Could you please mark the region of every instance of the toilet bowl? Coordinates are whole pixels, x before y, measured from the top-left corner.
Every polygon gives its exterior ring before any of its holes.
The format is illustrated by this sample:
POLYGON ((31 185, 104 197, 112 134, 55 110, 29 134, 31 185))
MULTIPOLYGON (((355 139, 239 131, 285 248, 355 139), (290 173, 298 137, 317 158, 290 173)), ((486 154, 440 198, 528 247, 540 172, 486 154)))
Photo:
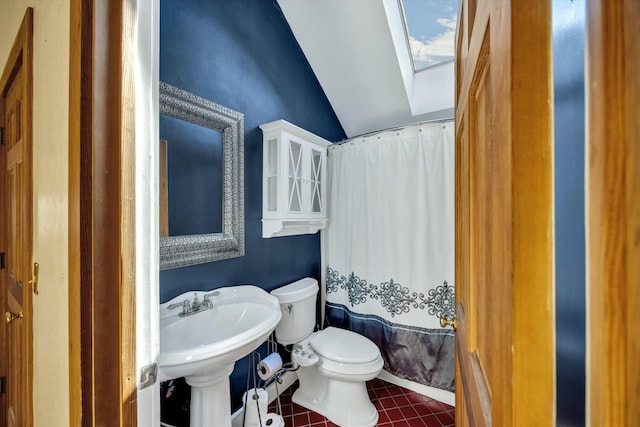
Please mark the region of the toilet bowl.
POLYGON ((283 316, 276 330, 276 340, 283 345, 292 345, 291 359, 295 366, 299 367, 297 371, 300 386, 294 393, 292 398, 294 402, 324 416, 336 424, 345 427, 374 427, 378 419, 378 413, 368 396, 365 382, 375 378, 381 371, 384 363, 378 348, 371 340, 354 332, 333 327, 314 332, 315 318, 315 303, 318 289, 317 280, 306 278, 274 290, 270 293, 279 299, 283 316))

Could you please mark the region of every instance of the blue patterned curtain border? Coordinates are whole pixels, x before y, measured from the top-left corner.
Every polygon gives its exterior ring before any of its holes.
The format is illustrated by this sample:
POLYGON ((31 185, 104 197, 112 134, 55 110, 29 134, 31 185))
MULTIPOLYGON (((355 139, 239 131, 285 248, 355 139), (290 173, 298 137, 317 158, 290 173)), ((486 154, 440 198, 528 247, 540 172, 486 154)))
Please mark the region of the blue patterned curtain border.
POLYGON ((385 362, 384 369, 388 372, 398 377, 421 384, 453 392, 455 391, 455 335, 453 330, 424 328, 394 323, 375 315, 368 315, 351 312, 346 306, 327 302, 325 326, 335 326, 356 332, 368 338, 378 346, 385 362))
POLYGON ((341 289, 347 292, 348 300, 352 307, 366 302, 370 299, 379 301, 382 307, 394 317, 409 312, 411 308, 423 310, 427 309, 428 314, 434 316, 439 319, 444 316, 448 319, 453 319, 455 310, 455 288, 444 281, 443 284, 429 290, 426 297, 424 293, 411 292, 408 287, 395 282, 392 278, 378 285, 369 283, 352 272, 348 276, 342 275, 327 265, 327 278, 326 289, 327 293, 336 293, 341 289))

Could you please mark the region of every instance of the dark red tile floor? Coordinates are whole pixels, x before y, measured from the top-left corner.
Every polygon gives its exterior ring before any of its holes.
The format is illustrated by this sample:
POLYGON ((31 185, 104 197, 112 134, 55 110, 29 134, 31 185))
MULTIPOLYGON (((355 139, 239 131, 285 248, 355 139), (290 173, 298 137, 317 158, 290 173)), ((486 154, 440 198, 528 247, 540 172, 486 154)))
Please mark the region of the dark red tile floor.
MULTIPOLYGON (((379 379, 375 379, 367 383, 367 388, 371 399, 379 413, 378 427, 455 427, 455 408, 412 391, 379 379)), ((298 386, 297 382, 280 396, 282 412, 286 427, 336 427, 336 425, 320 415, 292 402, 291 397, 293 392, 298 386)), ((277 412, 277 400, 269 406, 269 412, 277 412)))

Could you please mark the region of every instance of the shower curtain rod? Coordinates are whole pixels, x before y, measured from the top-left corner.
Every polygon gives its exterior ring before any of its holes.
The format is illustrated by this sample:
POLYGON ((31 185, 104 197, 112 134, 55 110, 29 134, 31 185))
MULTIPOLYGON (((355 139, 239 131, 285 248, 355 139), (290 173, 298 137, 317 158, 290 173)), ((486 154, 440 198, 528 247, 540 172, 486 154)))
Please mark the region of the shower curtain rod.
POLYGON ((388 128, 370 132, 355 136, 350 138, 344 139, 332 144, 335 145, 341 145, 351 141, 355 139, 360 138, 371 136, 380 133, 405 129, 409 127, 418 126, 431 123, 444 123, 455 119, 451 117, 449 118, 445 118, 429 120, 412 123, 388 128))

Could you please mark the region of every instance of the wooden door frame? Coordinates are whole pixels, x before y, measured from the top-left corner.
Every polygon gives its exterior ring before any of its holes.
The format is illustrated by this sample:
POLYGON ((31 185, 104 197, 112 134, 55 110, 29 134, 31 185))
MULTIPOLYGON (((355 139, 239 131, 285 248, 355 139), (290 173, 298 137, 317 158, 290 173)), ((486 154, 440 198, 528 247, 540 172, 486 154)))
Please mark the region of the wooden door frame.
POLYGON ((610 1, 606 0, 587 1, 587 76, 586 80, 587 118, 586 174, 587 186, 587 380, 586 417, 588 426, 635 426, 640 416, 640 334, 640 265, 640 196, 640 121, 637 114, 640 108, 640 47, 637 42, 639 36, 640 4, 635 0, 610 1))
POLYGON ((137 426, 135 273, 135 230, 134 226, 135 190, 134 184, 135 162, 133 79, 134 57, 132 47, 135 11, 125 1, 71 0, 70 20, 69 157, 69 336, 70 426, 137 426))
MULTIPOLYGON (((27 104, 25 117, 26 127, 23 137, 27 148, 23 160, 26 166, 30 186, 26 200, 26 212, 32 213, 22 220, 27 223, 31 234, 26 236, 24 249, 29 265, 20 266, 24 271, 19 271, 25 284, 23 306, 26 314, 23 320, 27 338, 25 344, 26 352, 23 356, 27 367, 27 378, 25 378, 24 403, 26 405, 25 422, 27 426, 33 425, 33 327, 32 290, 28 283, 33 253, 33 175, 32 171, 33 165, 33 21, 33 8, 28 7, 23 19, 0 77, 0 94, 4 97, 8 86, 13 80, 18 68, 22 68, 26 82, 24 98, 27 104)), ((7 303, 5 297, 7 284, 3 274, 0 300, 3 308, 2 313, 3 317, 0 336, 3 347, 0 363, 0 376, 7 376, 7 330, 4 318, 4 309, 7 303)), ((5 213, 6 184, 3 179, 0 183, 2 187, 0 190, 3 228, 6 220, 5 213)), ((0 102, 0 127, 4 127, 4 102, 0 102)), ((6 252, 6 236, 2 233, 3 237, 0 242, 2 246, 1 252, 6 252)), ((0 410, 0 414, 6 417, 6 406, 4 410, 0 410)), ((2 158, 2 163, 4 168, 6 158, 2 158)), ((6 396, 2 402, 6 404, 6 396)), ((5 418, 0 425, 4 425, 5 418)), ((6 174, 6 169, 1 173, 6 174)))

